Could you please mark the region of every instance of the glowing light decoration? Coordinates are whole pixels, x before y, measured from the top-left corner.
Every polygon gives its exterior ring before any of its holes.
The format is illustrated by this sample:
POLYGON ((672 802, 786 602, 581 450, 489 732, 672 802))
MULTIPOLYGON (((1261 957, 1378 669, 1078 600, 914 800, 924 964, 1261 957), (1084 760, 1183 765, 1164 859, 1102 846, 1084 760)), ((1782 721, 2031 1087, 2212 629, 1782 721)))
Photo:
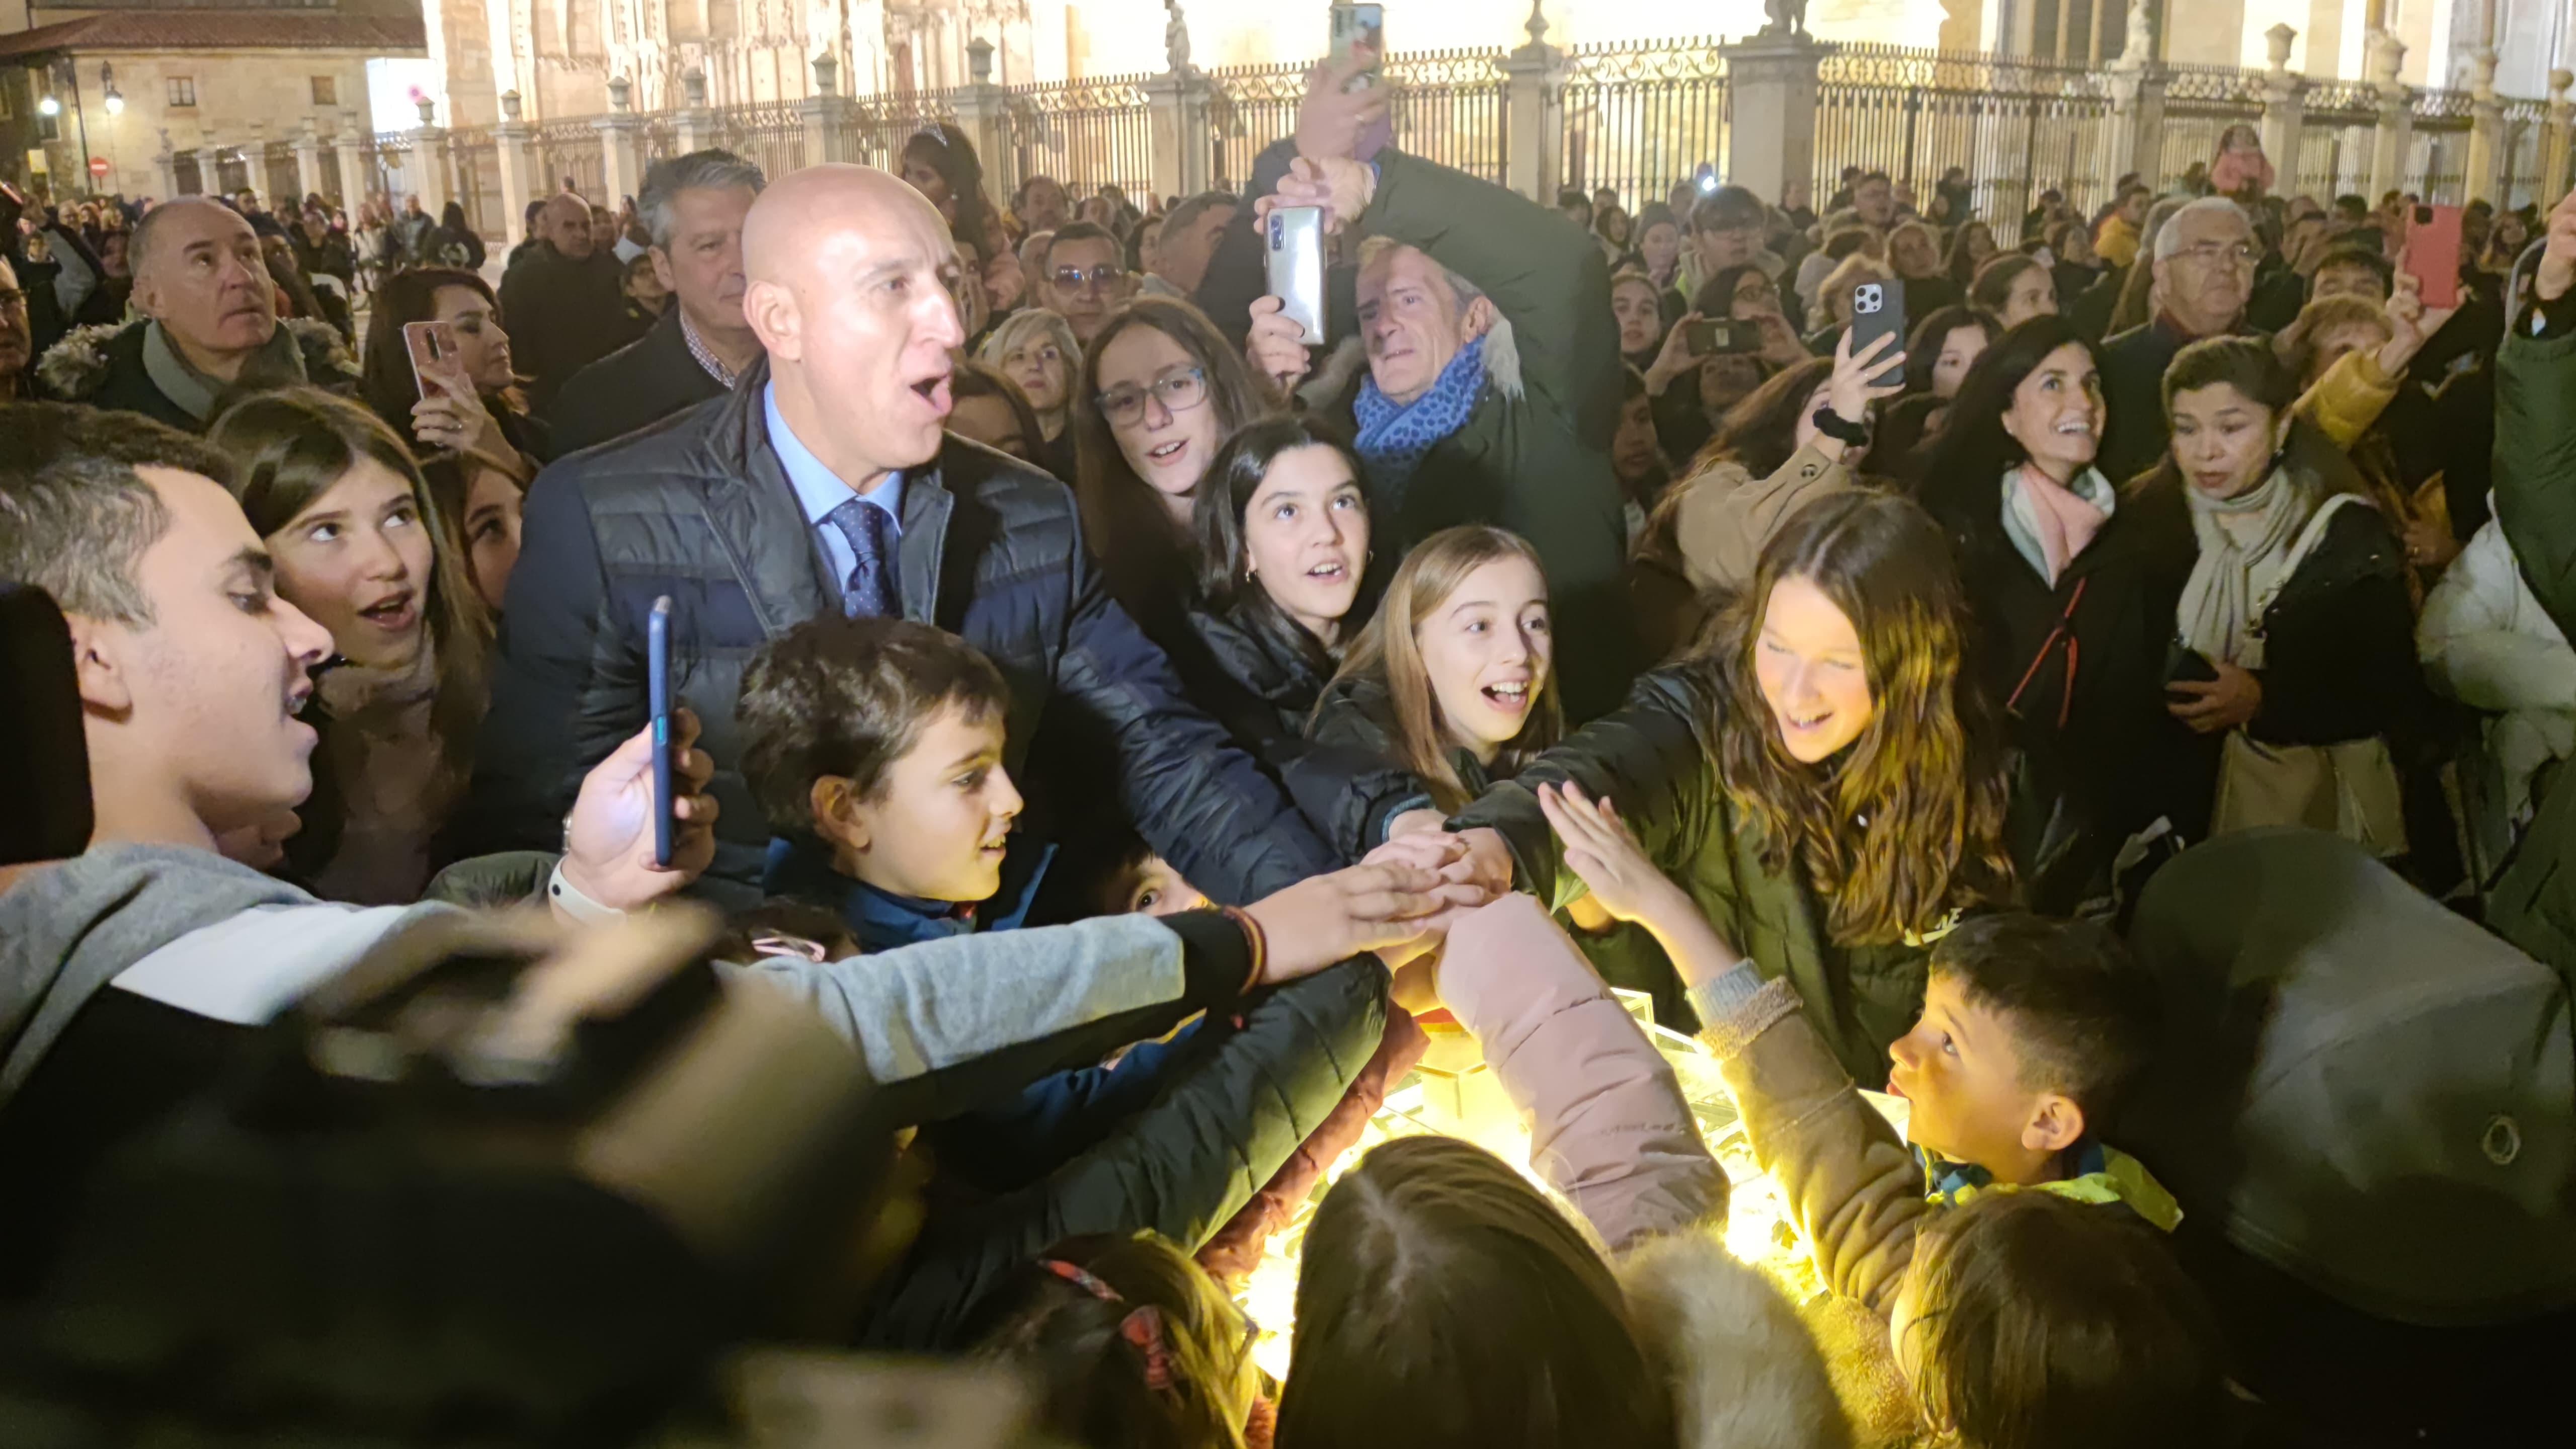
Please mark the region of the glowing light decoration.
MULTIPOLYGON (((1546 1192, 1546 1184, 1529 1168, 1530 1126, 1511 1106, 1473 1039, 1457 1029, 1424 1025, 1432 1040, 1420 1066, 1392 1092, 1353 1148, 1325 1171, 1325 1183, 1274 1239, 1236 1300, 1261 1330, 1253 1354, 1264 1371, 1284 1381, 1291 1356, 1296 1278, 1313 1212, 1337 1179, 1372 1148, 1400 1137, 1433 1134, 1462 1138, 1493 1152, 1546 1192)), ((1779 1186, 1759 1169, 1713 1055, 1696 1039, 1653 1025, 1648 995, 1612 988, 1674 1070, 1703 1137, 1731 1181, 1725 1243, 1734 1256, 1765 1271, 1795 1303, 1825 1291, 1779 1186)), ((1908 1106, 1901 1098, 1862 1094, 1902 1135, 1908 1106)))

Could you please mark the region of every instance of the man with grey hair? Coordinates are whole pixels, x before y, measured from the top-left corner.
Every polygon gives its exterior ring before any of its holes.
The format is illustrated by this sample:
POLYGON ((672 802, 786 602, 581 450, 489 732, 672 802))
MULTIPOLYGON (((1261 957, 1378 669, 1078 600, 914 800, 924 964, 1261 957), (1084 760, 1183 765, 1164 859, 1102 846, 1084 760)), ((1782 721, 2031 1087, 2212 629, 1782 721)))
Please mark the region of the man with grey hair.
POLYGON ((640 336, 640 328, 627 317, 624 294, 626 267, 609 249, 614 236, 594 232, 592 208, 579 196, 567 193, 549 198, 539 215, 540 243, 505 274, 499 295, 503 322, 513 341, 513 354, 526 378, 529 404, 541 414, 549 413, 556 394, 575 373, 640 336))
POLYGON ((2259 252, 2249 218, 2232 200, 2210 196, 2184 204, 2155 233, 2152 264, 2154 315, 2150 321, 2108 340, 2102 348, 2101 378, 2108 417, 2096 465, 2116 485, 2155 464, 2170 444, 2161 391, 2163 375, 2176 354, 2192 341, 2244 331, 2259 252))
POLYGON ((566 453, 618 438, 678 412, 725 395, 764 353, 745 316, 742 302, 747 288, 742 242, 744 221, 766 182, 760 167, 723 149, 706 149, 658 162, 646 174, 638 208, 651 237, 651 255, 657 275, 676 300, 642 338, 579 371, 564 385, 549 414, 555 449, 566 453))
POLYGON ((129 244, 133 307, 141 320, 75 329, 48 350, 36 371, 40 390, 57 399, 138 413, 183 431, 202 432, 223 405, 248 392, 310 383, 345 392, 354 389, 357 371, 334 328, 317 320, 280 323, 276 288, 251 225, 229 205, 214 198, 184 197, 154 207, 135 225, 129 244))
POLYGON ((1143 293, 1190 300, 1205 277, 1218 244, 1233 221, 1241 200, 1229 192, 1209 191, 1184 199, 1165 219, 1154 264, 1140 286, 1143 293))

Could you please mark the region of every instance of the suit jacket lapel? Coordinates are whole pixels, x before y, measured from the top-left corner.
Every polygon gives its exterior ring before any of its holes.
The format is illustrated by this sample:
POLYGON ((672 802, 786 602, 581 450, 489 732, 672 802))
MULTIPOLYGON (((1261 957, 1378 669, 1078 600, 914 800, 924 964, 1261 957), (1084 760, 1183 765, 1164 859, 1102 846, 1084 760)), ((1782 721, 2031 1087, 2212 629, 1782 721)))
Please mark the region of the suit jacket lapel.
POLYGON ((898 550, 902 604, 906 619, 936 624, 945 535, 955 501, 944 485, 940 463, 936 460, 927 466, 905 474, 900 540, 898 550))
POLYGON ((840 608, 840 587, 829 578, 826 558, 767 437, 760 399, 767 380, 765 360, 742 378, 728 405, 738 426, 726 428, 720 436, 738 450, 724 480, 707 490, 705 509, 714 534, 755 613, 766 638, 775 639, 802 621, 840 608))

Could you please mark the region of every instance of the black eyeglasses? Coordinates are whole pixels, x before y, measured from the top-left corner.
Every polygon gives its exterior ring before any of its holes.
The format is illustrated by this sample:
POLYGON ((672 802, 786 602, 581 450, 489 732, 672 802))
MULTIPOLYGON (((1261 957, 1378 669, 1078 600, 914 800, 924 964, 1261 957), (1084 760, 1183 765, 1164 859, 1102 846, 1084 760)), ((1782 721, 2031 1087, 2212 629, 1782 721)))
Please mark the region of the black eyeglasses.
POLYGON ((1148 393, 1157 398, 1168 412, 1178 413, 1194 409, 1206 403, 1208 393, 1204 370, 1194 367, 1158 376, 1146 387, 1124 385, 1098 395, 1095 400, 1104 415, 1116 426, 1131 426, 1142 418, 1148 393))

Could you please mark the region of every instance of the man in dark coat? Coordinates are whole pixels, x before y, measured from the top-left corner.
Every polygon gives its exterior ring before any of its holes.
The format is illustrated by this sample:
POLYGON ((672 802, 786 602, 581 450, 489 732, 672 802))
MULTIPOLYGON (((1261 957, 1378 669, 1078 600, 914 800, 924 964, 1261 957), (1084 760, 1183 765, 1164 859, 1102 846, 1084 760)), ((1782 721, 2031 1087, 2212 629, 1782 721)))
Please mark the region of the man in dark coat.
POLYGON ((625 320, 623 288, 625 268, 604 246, 594 244, 589 207, 577 196, 561 194, 549 199, 541 216, 542 240, 505 273, 499 296, 504 324, 512 338, 514 355, 527 377, 530 407, 543 414, 558 390, 579 370, 636 338, 638 331, 625 320))
POLYGON ((576 373, 557 396, 550 416, 555 447, 564 454, 617 438, 704 401, 722 396, 762 357, 761 345, 742 311, 746 283, 741 240, 744 220, 765 183, 760 168, 726 151, 709 148, 655 164, 646 175, 639 209, 652 238, 651 261, 675 301, 643 337, 576 373))
POLYGON ((309 384, 346 392, 354 389, 357 372, 336 331, 322 321, 280 322, 277 296, 260 243, 246 219, 215 198, 180 198, 148 211, 131 234, 132 304, 144 320, 76 329, 51 348, 37 367, 39 388, 61 400, 135 412, 188 432, 203 432, 225 404, 245 392, 309 384))
POLYGON ((2108 414, 2097 466, 2116 487, 2157 463, 2170 443, 2161 390, 2164 373, 2178 351, 2193 341, 2242 331, 2259 255, 2250 223, 2234 201, 2204 197, 2177 210, 2156 235, 2153 260, 2141 257, 2138 264, 2153 266, 2154 319, 2108 340, 2102 350, 2102 383, 2108 414))
POLYGON ((549 842, 583 772, 646 720, 645 622, 657 596, 671 596, 675 695, 703 719, 721 807, 717 877, 757 881, 769 835, 740 775, 735 705, 742 668, 765 641, 829 608, 926 620, 961 635, 993 659, 1011 685, 1007 762, 1041 812, 1049 785, 1110 774, 1145 839, 1188 879, 1218 900, 1243 901, 1330 866, 1333 856, 1260 769, 1184 696, 1168 662, 1108 597, 1083 545, 1071 492, 1041 472, 943 433, 953 349, 965 340, 949 287, 955 249, 936 210, 896 177, 869 168, 821 165, 784 178, 753 207, 744 229, 746 313, 768 352, 733 393, 624 440, 553 464, 531 487, 466 827, 478 844, 549 842), (1022 768, 1034 743, 1050 766, 1022 768))

